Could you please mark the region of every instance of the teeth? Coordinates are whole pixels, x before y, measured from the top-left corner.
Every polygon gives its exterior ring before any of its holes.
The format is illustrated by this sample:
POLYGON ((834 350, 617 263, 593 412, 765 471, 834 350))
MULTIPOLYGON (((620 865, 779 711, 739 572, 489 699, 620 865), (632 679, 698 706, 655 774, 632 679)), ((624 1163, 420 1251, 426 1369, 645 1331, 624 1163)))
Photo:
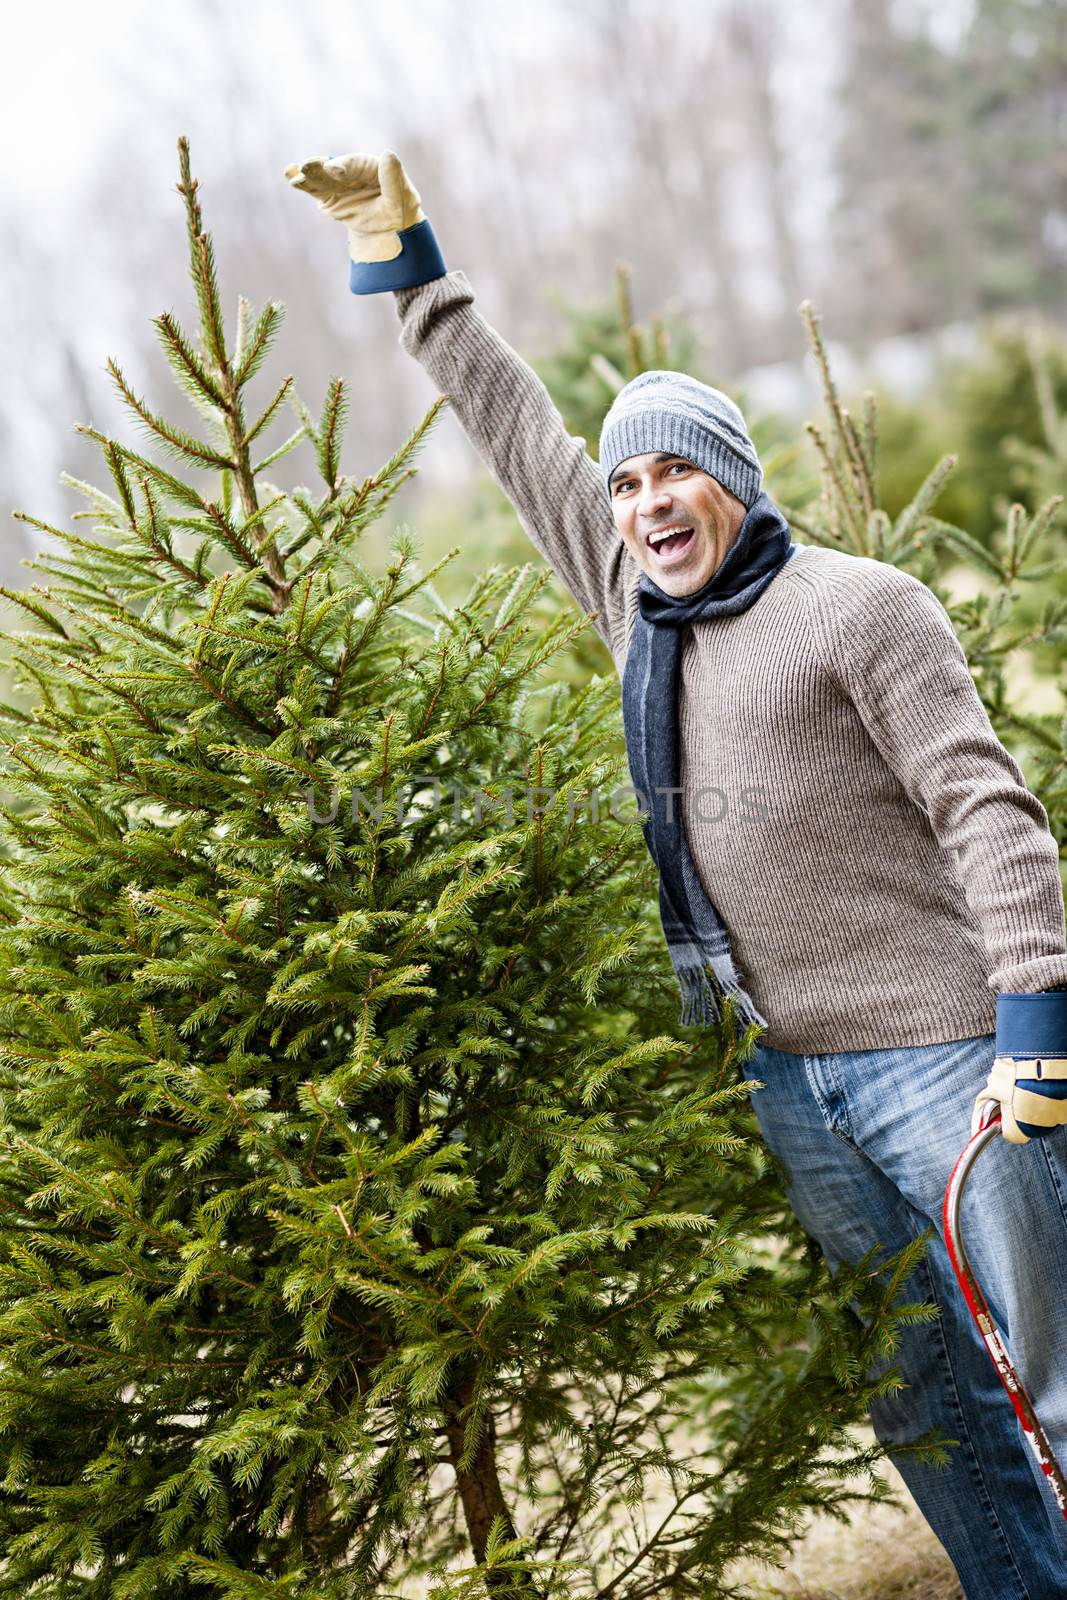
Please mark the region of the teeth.
POLYGON ((689 528, 675 527, 662 530, 657 533, 650 536, 649 543, 654 547, 671 535, 675 533, 691 531, 689 528))

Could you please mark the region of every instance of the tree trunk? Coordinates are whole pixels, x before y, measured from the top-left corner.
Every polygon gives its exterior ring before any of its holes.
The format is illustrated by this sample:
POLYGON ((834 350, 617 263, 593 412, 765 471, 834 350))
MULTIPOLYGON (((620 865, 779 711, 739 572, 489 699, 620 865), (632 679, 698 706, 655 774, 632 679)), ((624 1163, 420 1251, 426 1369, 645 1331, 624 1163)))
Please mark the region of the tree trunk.
MULTIPOLYGON (((456 1472, 457 1486, 472 1549, 477 1563, 484 1561, 491 1527, 498 1516, 504 1519, 506 1537, 515 1538, 516 1530, 501 1487, 495 1455, 495 1433, 490 1416, 469 1466, 461 1470, 459 1463, 463 1455, 465 1425, 474 1387, 473 1372, 469 1367, 459 1373, 451 1386, 445 1425, 451 1462, 456 1472)), ((514 1596, 529 1600, 537 1600, 538 1592, 528 1575, 503 1573, 488 1577, 487 1588, 493 1597, 514 1596)))

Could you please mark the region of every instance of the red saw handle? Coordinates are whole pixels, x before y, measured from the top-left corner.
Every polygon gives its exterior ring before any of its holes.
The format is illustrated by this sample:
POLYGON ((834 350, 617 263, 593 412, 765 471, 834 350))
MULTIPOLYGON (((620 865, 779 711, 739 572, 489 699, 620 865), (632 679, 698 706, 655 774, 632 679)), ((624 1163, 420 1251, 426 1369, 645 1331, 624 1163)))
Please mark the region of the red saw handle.
POLYGON ((950 1259, 970 1312, 1042 1471, 1050 1485, 1061 1514, 1067 1520, 1067 1480, 990 1315, 987 1303, 966 1254, 961 1231, 961 1206, 964 1189, 978 1156, 1000 1133, 1001 1114, 998 1110, 969 1141, 956 1163, 946 1186, 943 1217, 945 1237, 950 1259))

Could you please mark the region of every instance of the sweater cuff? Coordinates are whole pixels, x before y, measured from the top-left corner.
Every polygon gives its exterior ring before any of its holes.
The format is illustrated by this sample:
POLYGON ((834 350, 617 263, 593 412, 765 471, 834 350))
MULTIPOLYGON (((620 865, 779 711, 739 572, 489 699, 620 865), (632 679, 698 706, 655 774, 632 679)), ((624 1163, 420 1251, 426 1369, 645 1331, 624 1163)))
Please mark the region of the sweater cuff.
POLYGON ((399 255, 388 261, 364 262, 354 260, 350 262, 349 287, 354 294, 366 294, 409 289, 445 275, 447 270, 429 219, 424 220, 398 232, 402 247, 399 255))
POLYGON ((1067 987, 1067 953, 1039 956, 1018 964, 997 969, 989 980, 990 987, 997 992, 1032 994, 1067 987))

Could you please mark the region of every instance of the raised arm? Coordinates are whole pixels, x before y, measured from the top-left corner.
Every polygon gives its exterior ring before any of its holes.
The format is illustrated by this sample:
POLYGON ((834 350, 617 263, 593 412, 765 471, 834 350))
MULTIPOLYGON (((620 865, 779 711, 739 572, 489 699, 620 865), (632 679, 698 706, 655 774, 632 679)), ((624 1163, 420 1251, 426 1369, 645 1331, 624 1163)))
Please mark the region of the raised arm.
POLYGON ((637 573, 613 524, 600 475, 581 438, 569 434, 541 379, 474 307, 471 287, 463 271, 453 271, 431 282, 396 294, 403 348, 418 359, 441 392, 448 394, 464 430, 511 501, 529 537, 585 611, 600 613, 594 624, 611 649, 621 633, 625 582, 636 583, 637 573))
POLYGON ((395 292, 403 347, 419 360, 441 393, 447 394, 463 428, 511 502, 533 544, 586 612, 595 613, 594 626, 618 660, 621 651, 626 597, 640 574, 616 532, 598 469, 586 451, 584 439, 569 434, 543 383, 521 356, 499 336, 473 304, 473 290, 462 271, 448 272, 417 194, 392 151, 380 157, 353 155, 288 168, 286 174, 293 186, 304 189, 349 230, 351 287, 355 293, 395 292))

